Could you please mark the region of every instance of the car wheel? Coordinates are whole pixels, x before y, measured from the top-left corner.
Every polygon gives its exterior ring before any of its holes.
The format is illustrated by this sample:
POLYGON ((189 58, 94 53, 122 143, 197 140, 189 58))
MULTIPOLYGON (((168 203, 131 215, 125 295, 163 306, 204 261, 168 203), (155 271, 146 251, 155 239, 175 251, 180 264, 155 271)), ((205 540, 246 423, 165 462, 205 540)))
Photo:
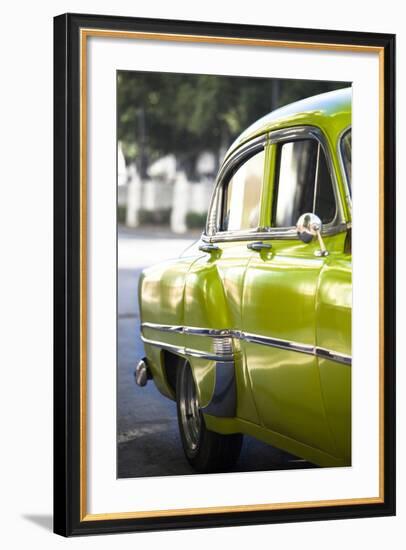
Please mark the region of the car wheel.
POLYGON ((235 464, 239 456, 243 439, 242 434, 223 435, 208 430, 205 425, 204 418, 199 405, 196 387, 190 365, 186 360, 177 368, 176 393, 177 409, 179 428, 183 447, 187 460, 195 470, 201 473, 227 471, 235 464))

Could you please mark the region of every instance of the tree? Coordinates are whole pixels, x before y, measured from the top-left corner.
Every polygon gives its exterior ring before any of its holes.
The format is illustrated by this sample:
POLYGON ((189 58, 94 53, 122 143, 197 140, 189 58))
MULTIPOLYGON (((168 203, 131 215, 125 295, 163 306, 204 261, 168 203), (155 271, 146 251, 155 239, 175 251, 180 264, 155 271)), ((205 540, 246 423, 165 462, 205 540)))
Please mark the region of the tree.
POLYGON ((148 165, 159 157, 168 154, 174 154, 181 168, 185 170, 190 177, 194 176, 196 157, 203 151, 210 151, 217 155, 229 146, 242 130, 259 118, 278 107, 299 99, 346 86, 346 83, 294 80, 281 80, 260 78, 207 75, 196 75, 164 73, 119 71, 117 78, 118 138, 123 144, 124 153, 127 159, 136 161, 141 175, 145 177, 148 165))

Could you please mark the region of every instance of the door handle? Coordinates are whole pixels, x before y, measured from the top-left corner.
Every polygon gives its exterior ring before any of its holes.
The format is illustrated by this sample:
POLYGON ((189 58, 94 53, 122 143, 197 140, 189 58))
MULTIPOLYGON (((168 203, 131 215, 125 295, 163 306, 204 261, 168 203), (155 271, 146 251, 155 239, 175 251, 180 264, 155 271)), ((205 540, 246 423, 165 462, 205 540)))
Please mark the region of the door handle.
POLYGON ((218 246, 211 243, 204 243, 199 246, 199 250, 203 252, 209 253, 213 252, 218 251, 220 250, 218 246))
POLYGON ((264 250, 268 250, 272 249, 272 244, 270 243, 265 243, 260 241, 258 242, 247 243, 247 248, 251 250, 258 251, 264 250))

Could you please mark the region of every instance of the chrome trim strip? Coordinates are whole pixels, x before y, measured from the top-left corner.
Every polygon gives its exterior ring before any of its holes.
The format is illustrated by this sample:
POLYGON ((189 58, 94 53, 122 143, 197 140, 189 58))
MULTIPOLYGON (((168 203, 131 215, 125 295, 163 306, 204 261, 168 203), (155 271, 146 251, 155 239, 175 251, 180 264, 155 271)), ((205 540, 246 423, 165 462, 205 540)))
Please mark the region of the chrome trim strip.
MULTIPOLYGON (((247 232, 241 233, 218 234, 214 236, 210 237, 206 235, 201 235, 201 240, 204 242, 210 242, 215 243, 228 242, 266 240, 298 240, 297 232, 295 228, 288 229, 276 229, 271 231, 267 230, 263 230, 263 232, 259 232, 251 233, 247 232)), ((347 224, 343 222, 337 225, 327 228, 323 226, 321 233, 322 236, 332 236, 347 230, 347 224)))
POLYGON ((145 322, 141 324, 141 329, 148 328, 165 332, 186 334, 195 335, 199 335, 217 337, 229 337, 231 332, 227 329, 220 330, 218 329, 213 329, 194 327, 182 326, 178 325, 158 324, 145 322))
POLYGON ((148 328, 165 332, 178 333, 183 333, 184 331, 184 327, 179 325, 177 327, 176 325, 158 324, 145 322, 141 324, 141 328, 148 328))
POLYGON ((331 351, 324 348, 319 347, 315 347, 315 355, 319 357, 327 359, 333 361, 351 366, 352 362, 352 357, 347 355, 336 352, 331 351))
POLYGON ((230 337, 230 331, 227 329, 212 329, 193 327, 183 327, 184 334, 196 335, 209 336, 217 338, 225 338, 230 337))
MULTIPOLYGON (((188 327, 165 325, 150 323, 141 323, 141 329, 150 328, 164 332, 174 332, 193 335, 206 336, 214 338, 233 338, 249 342, 281 349, 312 355, 339 363, 351 366, 353 357, 321 347, 285 340, 241 331, 226 329, 217 329, 198 327, 188 327)), ((164 343, 140 336, 144 342, 159 346, 170 351, 176 351, 182 355, 188 355, 221 361, 233 360, 234 354, 219 355, 164 343)))
MULTIPOLYGON (((226 232, 211 236, 202 234, 201 239, 204 242, 210 242, 214 243, 221 242, 253 241, 258 240, 283 240, 287 239, 292 240, 298 240, 297 232, 296 228, 275 228, 274 229, 264 228, 260 231, 247 232, 226 232)), ((322 236, 332 236, 347 230, 347 225, 344 221, 334 226, 323 226, 321 233, 322 236)))
POLYGON ((207 352, 166 343, 156 340, 149 339, 141 335, 142 342, 155 346, 168 351, 172 351, 184 356, 190 356, 199 358, 203 358, 209 360, 221 362, 234 362, 234 354, 218 355, 207 352))
POLYGON ((302 344, 295 342, 264 336, 248 333, 243 333, 242 339, 248 342, 253 343, 259 344, 290 351, 294 351, 311 355, 315 355, 315 349, 312 345, 302 344))

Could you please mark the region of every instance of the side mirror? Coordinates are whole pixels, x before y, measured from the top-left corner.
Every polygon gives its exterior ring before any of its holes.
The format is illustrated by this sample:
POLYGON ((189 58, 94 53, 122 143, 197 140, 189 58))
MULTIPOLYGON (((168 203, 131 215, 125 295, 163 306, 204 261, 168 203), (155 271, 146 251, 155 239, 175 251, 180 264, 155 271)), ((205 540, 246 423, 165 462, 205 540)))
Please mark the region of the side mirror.
POLYGON ((297 222, 296 227, 298 236, 302 242, 306 243, 310 243, 316 236, 318 240, 320 245, 320 250, 316 251, 315 255, 320 256, 327 256, 328 252, 325 247, 323 240, 321 236, 322 223, 319 217, 312 213, 306 213, 301 215, 297 222))

